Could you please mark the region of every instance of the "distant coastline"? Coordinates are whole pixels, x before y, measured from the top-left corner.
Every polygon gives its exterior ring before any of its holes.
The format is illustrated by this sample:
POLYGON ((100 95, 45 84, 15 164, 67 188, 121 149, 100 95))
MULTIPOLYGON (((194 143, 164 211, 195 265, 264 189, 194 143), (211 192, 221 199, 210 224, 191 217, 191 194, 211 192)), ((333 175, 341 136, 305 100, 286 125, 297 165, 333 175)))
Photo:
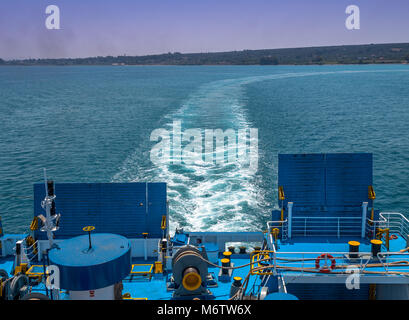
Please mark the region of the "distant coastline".
POLYGON ((177 52, 164 54, 137 56, 114 56, 79 58, 41 59, 6 60, 0 59, 0 66, 33 66, 37 65, 41 66, 50 65, 56 66, 83 65, 110 65, 114 66, 131 65, 333 65, 356 64, 409 64, 409 43, 394 43, 392 44, 378 44, 356 45, 313 47, 257 50, 248 50, 224 52, 200 53, 181 53, 177 52))

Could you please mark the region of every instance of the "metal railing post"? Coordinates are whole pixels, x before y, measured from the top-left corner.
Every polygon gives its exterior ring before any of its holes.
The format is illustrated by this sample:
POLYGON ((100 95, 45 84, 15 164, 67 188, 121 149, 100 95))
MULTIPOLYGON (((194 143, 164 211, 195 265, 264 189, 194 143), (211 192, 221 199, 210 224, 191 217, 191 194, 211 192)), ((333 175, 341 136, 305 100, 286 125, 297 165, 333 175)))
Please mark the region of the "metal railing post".
POLYGON ((365 227, 366 223, 367 215, 368 202, 363 202, 362 205, 362 222, 361 237, 364 238, 365 238, 365 227))
POLYGON ((273 273, 275 277, 277 275, 276 262, 276 252, 274 249, 273 256, 274 266, 273 273))
POLYGON ((291 239, 292 235, 292 214, 293 202, 288 202, 288 238, 291 239))
POLYGON ((404 237, 403 232, 403 220, 401 217, 400 228, 400 232, 399 232, 402 237, 404 237))

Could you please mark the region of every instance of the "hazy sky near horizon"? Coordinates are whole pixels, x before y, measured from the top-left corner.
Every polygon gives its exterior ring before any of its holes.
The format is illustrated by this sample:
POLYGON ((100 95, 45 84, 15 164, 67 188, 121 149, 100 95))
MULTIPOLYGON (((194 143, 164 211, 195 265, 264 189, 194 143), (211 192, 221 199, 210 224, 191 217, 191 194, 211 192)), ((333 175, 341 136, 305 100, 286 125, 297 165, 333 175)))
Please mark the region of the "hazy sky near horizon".
POLYGON ((261 49, 352 44, 409 42, 409 0, 225 0, 28 0, 0 0, 0 59, 81 57, 116 55, 140 55, 173 52, 208 52, 250 49, 261 49), (361 29, 352 31, 345 28, 346 8, 350 4, 359 5, 361 13, 361 29), (45 26, 46 15, 45 10, 48 5, 56 5, 60 8, 61 22, 61 30, 48 30, 45 26))

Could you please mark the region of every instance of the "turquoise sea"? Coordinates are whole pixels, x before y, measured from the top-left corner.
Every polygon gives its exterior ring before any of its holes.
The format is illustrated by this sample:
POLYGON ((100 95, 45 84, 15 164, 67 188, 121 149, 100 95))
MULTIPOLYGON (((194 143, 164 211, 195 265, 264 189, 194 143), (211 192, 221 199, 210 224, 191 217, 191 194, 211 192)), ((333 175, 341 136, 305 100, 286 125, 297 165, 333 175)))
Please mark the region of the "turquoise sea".
POLYGON ((168 195, 172 225, 205 230, 262 230, 272 211, 277 205, 277 153, 346 152, 370 152, 374 154, 374 184, 377 197, 375 207, 387 211, 409 212, 409 65, 368 65, 364 66, 216 66, 26 67, 0 67, 0 214, 6 233, 25 232, 31 223, 33 206, 32 187, 33 183, 42 181, 42 168, 47 168, 49 177, 58 182, 164 181, 168 183, 168 195), (175 120, 181 121, 182 128, 223 129, 258 128, 258 171, 254 174, 237 165, 154 165, 150 159, 150 152, 155 143, 149 140, 152 131, 158 128, 169 129, 175 120))

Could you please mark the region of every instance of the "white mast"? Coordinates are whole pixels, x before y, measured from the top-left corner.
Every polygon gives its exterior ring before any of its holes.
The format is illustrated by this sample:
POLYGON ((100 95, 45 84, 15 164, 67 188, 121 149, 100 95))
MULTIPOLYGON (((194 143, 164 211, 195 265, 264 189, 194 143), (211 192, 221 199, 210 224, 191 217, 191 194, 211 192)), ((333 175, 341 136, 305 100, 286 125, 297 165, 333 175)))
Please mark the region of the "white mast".
POLYGON ((42 202, 41 204, 42 208, 46 211, 46 216, 44 220, 42 218, 43 222, 43 226, 40 230, 44 232, 47 232, 47 237, 49 241, 49 245, 51 249, 53 245, 53 232, 58 230, 58 225, 56 225, 60 217, 60 214, 51 216, 51 209, 53 204, 56 197, 55 195, 49 196, 48 189, 46 169, 44 167, 44 172, 45 194, 45 198, 42 202))

